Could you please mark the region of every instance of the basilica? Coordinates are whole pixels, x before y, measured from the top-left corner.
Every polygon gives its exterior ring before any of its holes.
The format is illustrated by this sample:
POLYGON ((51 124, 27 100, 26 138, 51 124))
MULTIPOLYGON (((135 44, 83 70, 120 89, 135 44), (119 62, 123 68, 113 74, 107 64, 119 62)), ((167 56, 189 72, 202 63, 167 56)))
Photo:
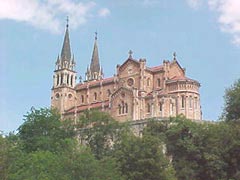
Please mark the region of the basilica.
POLYGON ((102 111, 108 112, 112 117, 121 122, 125 121, 140 120, 148 118, 164 118, 173 117, 181 114, 192 120, 202 120, 199 89, 200 85, 198 81, 191 79, 187 77, 185 68, 182 68, 176 58, 176 53, 173 54, 172 60, 163 60, 162 64, 154 67, 148 67, 146 59, 134 59, 131 51, 129 51, 129 56, 123 61, 119 60, 120 64, 116 65, 116 73, 111 77, 105 78, 102 67, 100 67, 97 39, 97 34, 96 34, 90 66, 87 67, 84 80, 81 78, 77 84, 77 73, 75 70, 76 62, 70 48, 69 28, 67 23, 64 40, 60 56, 58 56, 55 65, 55 69, 53 77, 53 84, 51 96, 51 106, 59 110, 63 118, 76 118, 82 113, 87 110, 96 109, 102 111))

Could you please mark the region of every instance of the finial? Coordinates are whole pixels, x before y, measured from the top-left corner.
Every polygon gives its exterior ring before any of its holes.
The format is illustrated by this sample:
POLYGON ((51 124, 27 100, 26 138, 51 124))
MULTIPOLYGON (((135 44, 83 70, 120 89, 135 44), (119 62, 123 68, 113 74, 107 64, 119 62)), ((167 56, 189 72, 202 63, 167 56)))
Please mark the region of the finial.
POLYGON ((95 35, 95 40, 97 40, 97 34, 98 34, 96 30, 95 35))
POLYGON ((129 50, 129 58, 132 58, 133 51, 131 50, 129 50))
POLYGON ((176 60, 176 55, 177 57, 176 52, 174 52, 173 55, 174 59, 172 60, 176 60))
POLYGON ((79 82, 82 83, 82 76, 79 76, 79 82))
POLYGON ((69 25, 69 16, 67 16, 66 21, 67 22, 66 26, 68 29, 69 25))

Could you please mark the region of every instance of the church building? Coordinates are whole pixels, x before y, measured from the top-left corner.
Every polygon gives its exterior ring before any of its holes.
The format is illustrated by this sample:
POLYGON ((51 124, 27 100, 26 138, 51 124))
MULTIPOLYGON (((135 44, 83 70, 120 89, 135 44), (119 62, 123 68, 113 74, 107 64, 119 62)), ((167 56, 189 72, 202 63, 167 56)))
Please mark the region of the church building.
POLYGON ((134 59, 131 50, 125 61, 120 64, 116 65, 116 74, 111 77, 104 78, 103 68, 100 66, 97 39, 96 33, 91 62, 85 73, 85 81, 80 78, 80 82, 77 83, 77 73, 75 70, 76 62, 70 48, 69 29, 67 22, 65 35, 61 54, 57 59, 53 79, 53 84, 51 96, 51 106, 58 109, 64 118, 76 118, 86 110, 95 109, 108 112, 112 117, 121 122, 131 120, 140 120, 148 118, 165 118, 182 114, 188 118, 194 120, 202 120, 199 89, 200 85, 198 81, 186 77, 185 69, 181 67, 176 58, 175 52, 171 61, 165 59, 162 64, 154 67, 148 67, 146 59, 134 59))

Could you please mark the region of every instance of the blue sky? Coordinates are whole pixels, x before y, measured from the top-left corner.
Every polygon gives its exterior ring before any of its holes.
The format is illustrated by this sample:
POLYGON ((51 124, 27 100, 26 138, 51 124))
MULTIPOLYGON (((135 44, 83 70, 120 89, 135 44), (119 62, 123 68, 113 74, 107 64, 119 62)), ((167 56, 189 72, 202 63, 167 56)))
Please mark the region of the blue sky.
POLYGON ((201 84, 201 102, 203 113, 203 118, 209 120, 217 120, 222 113, 224 90, 240 77, 240 0, 234 0, 120 0, 112 1, 104 0, 100 1, 54 0, 9 0, 0 2, 0 92, 1 96, 0 105, 0 130, 7 132, 16 130, 23 121, 23 115, 27 113, 31 107, 49 107, 54 66, 57 56, 61 51, 67 15, 70 20, 70 36, 72 51, 75 55, 78 74, 83 76, 90 61, 94 42, 94 33, 97 29, 100 59, 106 77, 112 76, 115 72, 116 65, 124 62, 128 56, 128 51, 132 49, 134 58, 146 58, 148 67, 161 64, 164 59, 172 60, 172 53, 176 50, 179 63, 185 68, 188 77, 198 80, 201 84))

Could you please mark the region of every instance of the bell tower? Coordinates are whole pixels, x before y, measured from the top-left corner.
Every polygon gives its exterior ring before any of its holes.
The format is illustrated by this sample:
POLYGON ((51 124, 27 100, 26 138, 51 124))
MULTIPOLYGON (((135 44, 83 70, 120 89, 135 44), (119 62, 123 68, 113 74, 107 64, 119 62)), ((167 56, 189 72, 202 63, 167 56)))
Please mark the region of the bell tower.
POLYGON ((64 40, 61 53, 61 56, 58 55, 55 65, 55 69, 53 77, 53 83, 51 99, 51 106, 54 108, 58 109, 61 114, 62 114, 67 110, 72 107, 75 106, 76 98, 75 100, 76 94, 74 88, 76 84, 77 74, 75 70, 76 63, 75 62, 74 57, 71 53, 70 41, 69 34, 69 25, 68 23, 69 21, 67 17, 66 31, 65 32, 64 40))

